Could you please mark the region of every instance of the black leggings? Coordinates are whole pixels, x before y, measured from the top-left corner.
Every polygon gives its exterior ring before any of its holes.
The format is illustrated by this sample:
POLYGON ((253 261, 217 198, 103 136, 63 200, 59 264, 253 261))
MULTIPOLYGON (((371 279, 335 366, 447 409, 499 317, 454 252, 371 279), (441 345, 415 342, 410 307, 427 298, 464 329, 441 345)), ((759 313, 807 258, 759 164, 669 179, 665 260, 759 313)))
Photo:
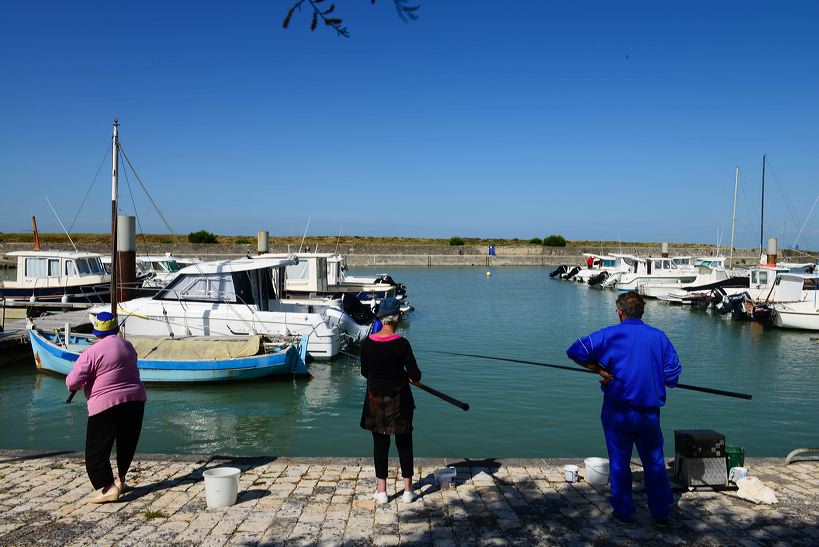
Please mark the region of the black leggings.
MULTIPOLYGON (((372 432, 374 443, 374 464, 376 472, 377 479, 387 479, 388 475, 388 457, 390 445, 390 436, 372 432)), ((412 478, 414 473, 413 466, 413 455, 412 432, 395 435, 395 443, 398 450, 399 457, 402 475, 403 478, 412 478)))
POLYGON ((110 463, 110 458, 113 445, 116 440, 117 450, 116 458, 119 476, 124 478, 129 468, 135 453, 141 430, 144 411, 144 401, 133 401, 116 405, 98 414, 88 417, 85 454, 86 470, 94 488, 99 489, 113 483, 114 479, 110 463))

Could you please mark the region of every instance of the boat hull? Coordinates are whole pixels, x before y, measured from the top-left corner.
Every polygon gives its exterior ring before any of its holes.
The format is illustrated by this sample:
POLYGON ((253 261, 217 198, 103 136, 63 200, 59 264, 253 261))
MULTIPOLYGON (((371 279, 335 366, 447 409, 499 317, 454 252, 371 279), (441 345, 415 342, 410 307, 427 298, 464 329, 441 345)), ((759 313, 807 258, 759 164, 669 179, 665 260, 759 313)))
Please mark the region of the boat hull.
POLYGON ((95 284, 54 287, 20 288, 4 286, 0 287, 0 295, 8 300, 27 301, 34 297, 36 301, 49 302, 61 302, 65 295, 68 302, 92 302, 96 303, 107 301, 110 293, 110 285, 106 283, 95 284))
MULTIPOLYGON (((160 384, 219 383, 248 380, 277 375, 309 375, 305 363, 307 340, 299 346, 292 345, 285 351, 265 355, 221 360, 161 360, 139 359, 138 364, 141 380, 146 383, 160 384)), ((29 333, 36 367, 40 370, 66 375, 70 373, 81 353, 80 349, 84 349, 91 345, 86 339, 73 336, 67 349, 54 343, 55 336, 32 329, 29 333)))

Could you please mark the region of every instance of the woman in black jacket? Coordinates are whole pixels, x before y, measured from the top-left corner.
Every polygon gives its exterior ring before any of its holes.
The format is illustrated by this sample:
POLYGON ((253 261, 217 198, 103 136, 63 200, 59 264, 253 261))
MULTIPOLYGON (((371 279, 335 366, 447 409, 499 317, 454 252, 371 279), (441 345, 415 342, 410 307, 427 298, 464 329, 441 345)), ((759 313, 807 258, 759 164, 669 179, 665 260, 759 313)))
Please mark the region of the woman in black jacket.
POLYGON ((361 373, 368 381, 360 426, 372 432, 374 444, 374 463, 378 485, 372 497, 380 504, 387 503, 386 482, 388 475, 388 456, 390 444, 390 435, 394 435, 404 481, 404 492, 401 500, 409 504, 417 498, 412 485, 413 470, 412 423, 415 404, 409 384, 420 381, 421 375, 409 342, 395 332, 400 313, 399 302, 394 298, 384 298, 375 316, 383 323, 383 329, 363 340, 361 348, 361 373))

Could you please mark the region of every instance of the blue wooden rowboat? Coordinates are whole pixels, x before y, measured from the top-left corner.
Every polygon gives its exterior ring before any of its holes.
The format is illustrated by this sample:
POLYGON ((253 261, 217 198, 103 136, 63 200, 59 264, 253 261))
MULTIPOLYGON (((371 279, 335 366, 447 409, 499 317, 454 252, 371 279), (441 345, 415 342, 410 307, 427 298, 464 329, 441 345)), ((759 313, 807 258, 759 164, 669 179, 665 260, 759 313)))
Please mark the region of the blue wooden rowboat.
MULTIPOLYGON (((277 375, 310 376, 306 366, 307 337, 303 337, 297 344, 288 342, 276 345, 266 353, 242 357, 209 359, 200 357, 187 359, 139 358, 138 363, 141 380, 146 383, 168 384, 233 382, 277 375)), ((81 352, 92 345, 93 337, 80 334, 68 334, 68 344, 62 332, 51 333, 32 328, 29 332, 36 367, 41 370, 67 375, 71 371, 81 352)))

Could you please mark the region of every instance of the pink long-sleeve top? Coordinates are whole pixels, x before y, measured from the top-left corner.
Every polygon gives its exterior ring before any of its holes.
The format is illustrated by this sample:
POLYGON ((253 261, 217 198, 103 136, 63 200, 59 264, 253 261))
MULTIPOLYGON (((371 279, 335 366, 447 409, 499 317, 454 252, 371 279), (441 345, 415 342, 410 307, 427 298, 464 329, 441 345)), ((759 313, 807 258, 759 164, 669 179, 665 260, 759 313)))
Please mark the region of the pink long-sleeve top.
POLYGON ((98 414, 116 405, 133 401, 147 401, 147 396, 144 386, 140 379, 137 363, 137 354, 133 346, 126 340, 116 335, 109 335, 101 339, 82 353, 66 379, 66 384, 69 390, 78 390, 83 387, 87 402, 89 417, 98 414))

